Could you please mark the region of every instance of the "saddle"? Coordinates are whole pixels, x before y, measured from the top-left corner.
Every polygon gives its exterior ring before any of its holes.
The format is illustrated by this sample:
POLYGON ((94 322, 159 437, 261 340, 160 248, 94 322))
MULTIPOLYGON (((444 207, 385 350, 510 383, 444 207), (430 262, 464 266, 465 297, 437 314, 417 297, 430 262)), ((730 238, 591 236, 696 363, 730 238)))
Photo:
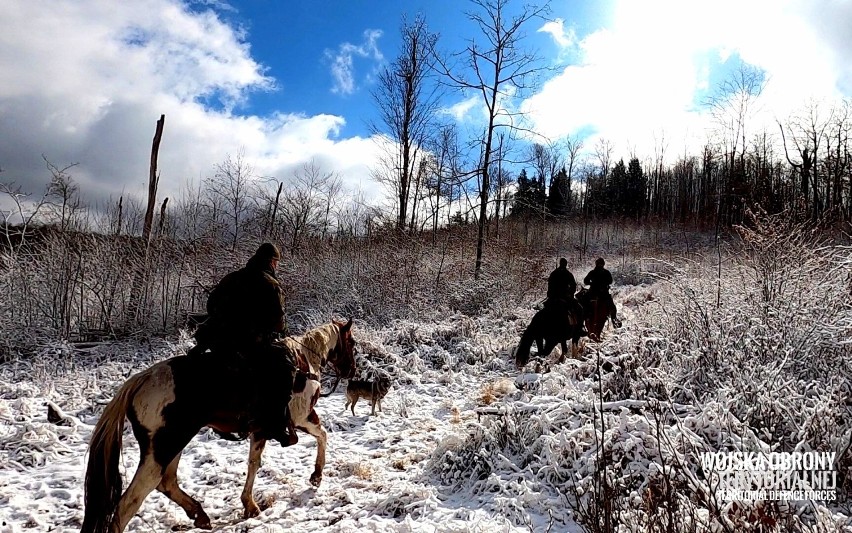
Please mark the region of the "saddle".
POLYGON ((543 310, 548 312, 552 315, 563 312, 568 315, 569 323, 573 326, 577 325, 581 317, 576 316, 575 308, 568 300, 549 298, 543 303, 543 310))

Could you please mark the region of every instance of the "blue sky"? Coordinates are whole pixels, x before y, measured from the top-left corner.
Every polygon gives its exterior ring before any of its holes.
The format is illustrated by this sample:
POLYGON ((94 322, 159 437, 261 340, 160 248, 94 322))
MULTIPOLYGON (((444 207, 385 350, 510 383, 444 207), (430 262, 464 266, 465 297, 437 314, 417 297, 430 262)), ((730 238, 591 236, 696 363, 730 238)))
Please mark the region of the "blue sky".
MULTIPOLYGON (((464 15, 475 6, 461 0, 405 0, 398 2, 278 2, 270 0, 229 1, 230 8, 219 9, 220 16, 231 24, 246 31, 252 57, 265 67, 264 73, 275 80, 275 89, 255 91, 238 112, 265 115, 276 112, 299 113, 310 115, 329 113, 347 117, 346 123, 340 130, 340 136, 368 135, 366 121, 375 115, 375 106, 370 94, 376 72, 394 58, 401 44, 399 29, 403 15, 412 21, 419 13, 426 16, 430 29, 440 34, 440 48, 447 52, 461 49, 475 33, 475 28, 464 15), (342 84, 331 69, 337 59, 351 60, 352 85, 342 84)), ((575 16, 578 31, 590 31, 602 26, 608 15, 599 0, 580 0, 555 6, 552 17, 575 16)), ((528 27, 526 40, 530 47, 538 50, 546 65, 558 52, 559 47, 548 34, 536 32, 543 22, 528 27)), ((210 5, 196 4, 193 9, 208 9, 210 5)), ((216 106, 215 98, 208 103, 216 106)))
MULTIPOLYGON (((60 167, 76 162, 72 175, 93 202, 124 194, 144 196, 151 139, 159 114, 167 115, 160 155, 161 194, 174 196, 213 173, 214 165, 241 151, 257 175, 287 181, 300 166, 312 160, 324 169, 339 173, 350 190, 361 189, 369 198, 380 200, 385 192, 370 178, 379 147, 365 126, 375 111, 370 92, 375 74, 398 54, 400 17, 424 12, 431 30, 441 34, 440 49, 455 51, 476 34, 464 13, 476 6, 464 0, 438 0, 289 2, 268 0, 228 1, 139 0, 131 3, 108 0, 6 0, 0 30, 0 181, 18 183, 28 192, 38 193, 49 178, 41 155, 60 167)), ((738 64, 746 63, 764 70, 768 83, 751 128, 776 130, 775 120, 787 118, 811 98, 831 101, 852 95, 852 34, 847 27, 852 15, 851 0, 563 0, 551 2, 551 20, 529 23, 526 44, 537 51, 552 71, 535 89, 512 103, 539 133, 556 142, 569 137, 583 141, 588 155, 601 137, 615 145, 615 157, 650 157, 664 146, 668 163, 711 138, 713 126, 702 103, 738 64)), ((450 93, 442 103, 464 131, 481 127, 481 103, 470 95, 450 93)))

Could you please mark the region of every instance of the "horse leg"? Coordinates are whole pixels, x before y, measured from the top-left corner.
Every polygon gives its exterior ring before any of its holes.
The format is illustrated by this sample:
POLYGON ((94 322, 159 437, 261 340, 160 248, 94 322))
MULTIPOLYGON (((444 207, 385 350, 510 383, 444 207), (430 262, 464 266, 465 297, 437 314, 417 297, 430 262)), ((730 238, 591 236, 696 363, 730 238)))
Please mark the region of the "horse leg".
POLYGON ((253 497, 253 486, 257 472, 262 463, 261 458, 267 440, 257 439, 253 433, 250 438, 250 447, 246 482, 240 498, 244 508, 244 518, 250 518, 260 515, 260 510, 253 497))
POLYGON ((562 340, 560 344, 561 346, 561 354, 558 363, 563 363, 565 360, 568 350, 567 344, 566 340, 562 340))
POLYGON ((209 517, 205 512, 199 502, 191 497, 180 488, 177 481, 177 472, 178 466, 181 456, 180 452, 166 468, 161 481, 157 488, 162 493, 182 508, 183 508, 189 518, 194 520, 194 526, 203 529, 212 529, 209 517))
POLYGON ((130 521, 139 509, 144 500, 159 484, 163 476, 163 466, 157 463, 152 453, 148 451, 142 458, 135 474, 129 486, 120 499, 117 513, 113 523, 113 532, 119 533, 124 531, 130 521))
POLYGON ((587 328, 589 332, 589 338, 596 342, 600 342, 600 337, 603 327, 600 318, 600 310, 599 301, 598 298, 591 300, 592 305, 591 306, 591 327, 587 328))
POLYGON ((298 427, 316 438, 317 442, 317 453, 314 472, 310 475, 310 483, 316 487, 319 486, 322 480, 322 473, 326 460, 325 456, 326 452, 327 435, 315 410, 312 409, 304 422, 298 425, 298 427))
POLYGON ((151 411, 147 411, 148 419, 144 425, 132 410, 128 415, 135 435, 140 445, 140 464, 129 487, 121 497, 115 522, 119 525, 119 533, 123 530, 138 510, 147 495, 160 485, 169 466, 175 461, 175 477, 178 459, 182 451, 202 425, 189 424, 178 426, 168 424, 168 420, 159 416, 150 417, 151 411), (154 431, 144 429, 154 426, 155 418, 160 418, 160 426, 154 431))

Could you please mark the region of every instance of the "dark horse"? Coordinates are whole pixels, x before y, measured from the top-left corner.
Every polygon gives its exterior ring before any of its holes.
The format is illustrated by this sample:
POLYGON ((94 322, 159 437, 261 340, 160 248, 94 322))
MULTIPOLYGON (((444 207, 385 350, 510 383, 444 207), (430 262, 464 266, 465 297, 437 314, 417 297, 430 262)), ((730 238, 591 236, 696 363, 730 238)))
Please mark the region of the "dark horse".
POLYGON ((596 342, 600 340, 600 336, 613 309, 604 295, 599 295, 592 292, 586 288, 582 288, 577 294, 577 299, 584 308, 585 327, 589 333, 589 338, 596 342))
POLYGON ((580 319, 573 314, 567 307, 553 306, 544 308, 536 313, 522 335, 515 354, 516 365, 521 368, 527 364, 529 360, 532 343, 536 343, 539 355, 547 355, 559 344, 562 348, 562 355, 558 361, 563 362, 568 350, 567 345, 567 339, 572 339, 572 356, 575 355, 581 334, 582 326, 580 319))
MULTIPOLYGON (((182 450, 203 427, 207 426, 224 433, 250 433, 250 447, 246 482, 241 497, 245 517, 257 516, 260 511, 252 495, 252 488, 266 442, 257 436, 258 428, 251 423, 257 404, 263 397, 258 395, 257 371, 251 372, 236 354, 203 354, 195 356, 179 356, 157 363, 128 379, 105 409, 92 434, 85 484, 85 512, 81 533, 122 533, 151 490, 156 489, 183 508, 196 527, 211 529, 210 519, 199 503, 179 487, 176 475, 182 450), (119 464, 125 416, 129 420, 140 448, 140 462, 131 483, 123 494, 119 464)), ((300 337, 288 337, 279 341, 294 354, 298 366, 290 407, 291 416, 296 427, 317 439, 317 456, 310 482, 319 487, 325 462, 327 435, 314 408, 320 395, 320 370, 326 362, 331 363, 338 375, 347 378, 355 375, 355 350, 350 319, 347 323, 334 321, 310 330, 300 337)))

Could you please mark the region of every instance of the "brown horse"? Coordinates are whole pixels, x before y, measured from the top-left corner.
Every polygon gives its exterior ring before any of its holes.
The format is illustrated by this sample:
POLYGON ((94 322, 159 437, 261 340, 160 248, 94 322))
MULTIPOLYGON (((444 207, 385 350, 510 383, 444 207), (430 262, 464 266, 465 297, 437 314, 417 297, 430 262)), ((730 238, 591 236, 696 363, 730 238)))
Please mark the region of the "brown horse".
POLYGON ((568 338, 572 340, 572 357, 576 355, 578 344, 581 337, 581 319, 577 317, 566 307, 552 306, 554 307, 545 307, 534 315, 530 323, 523 333, 515 353, 516 366, 523 368, 529 361, 531 346, 534 341, 537 346, 539 356, 547 356, 557 345, 561 345, 562 353, 559 362, 563 362, 568 352, 567 343, 568 338))
MULTIPOLYGON (((252 414, 263 397, 258 395, 257 370, 252 371, 236 354, 203 354, 195 356, 178 356, 156 364, 128 379, 105 409, 93 432, 85 481, 85 512, 81 533, 122 533, 151 490, 157 489, 184 509, 196 527, 211 529, 211 522, 200 503, 180 489, 176 475, 182 450, 199 430, 207 426, 224 433, 247 433, 251 434, 247 478, 241 497, 245 517, 257 516, 260 511, 252 495, 253 484, 266 442, 258 437, 252 414), (125 416, 129 420, 140 449, 140 462, 131 483, 123 494, 119 464, 125 416)), ((317 441, 317 456, 310 482, 319 487, 325 462, 327 435, 314 408, 320 395, 320 370, 326 362, 331 363, 340 377, 350 378, 355 374, 355 350, 350 320, 346 323, 334 321, 310 330, 300 337, 288 337, 280 341, 295 355, 298 367, 290 407, 291 416, 297 428, 314 436, 317 441)))
POLYGON ((608 299, 603 295, 593 293, 586 288, 582 288, 577 294, 577 299, 584 308, 585 322, 585 326, 589 334, 590 339, 597 342, 600 341, 601 334, 612 312, 612 308, 608 299))

